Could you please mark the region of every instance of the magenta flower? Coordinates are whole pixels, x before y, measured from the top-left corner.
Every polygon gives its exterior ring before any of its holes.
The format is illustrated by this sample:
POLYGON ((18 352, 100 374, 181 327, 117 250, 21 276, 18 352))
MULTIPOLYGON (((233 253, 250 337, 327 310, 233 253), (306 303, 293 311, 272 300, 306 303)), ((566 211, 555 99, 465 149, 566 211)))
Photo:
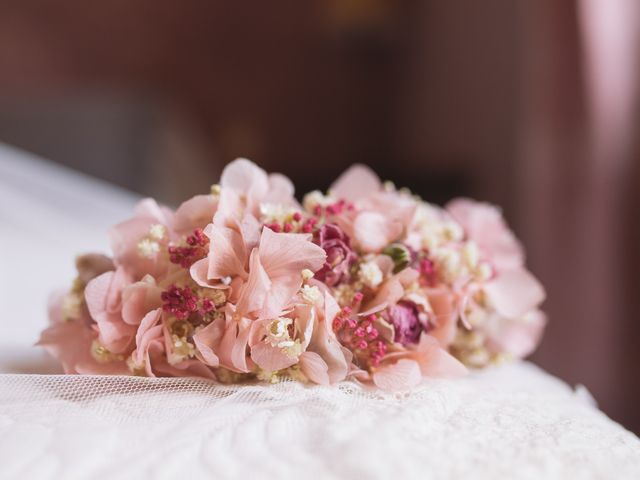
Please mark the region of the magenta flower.
POLYGON ((424 325, 420 318, 420 313, 416 304, 409 301, 401 301, 388 309, 390 323, 394 326, 395 332, 394 341, 400 343, 404 346, 411 344, 418 344, 421 334, 424 329, 424 325))
POLYGON ((327 256, 325 263, 321 269, 315 274, 315 278, 323 282, 329 286, 334 286, 344 281, 348 280, 350 267, 356 261, 356 256, 351 247, 349 236, 338 226, 334 224, 324 224, 318 231, 314 237, 314 242, 324 249, 327 256))

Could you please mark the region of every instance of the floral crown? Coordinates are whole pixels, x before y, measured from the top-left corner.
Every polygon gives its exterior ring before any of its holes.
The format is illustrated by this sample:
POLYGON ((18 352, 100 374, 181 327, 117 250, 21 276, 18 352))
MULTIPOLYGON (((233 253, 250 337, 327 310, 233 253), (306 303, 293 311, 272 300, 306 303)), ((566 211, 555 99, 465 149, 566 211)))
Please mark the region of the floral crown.
POLYGON ((175 212, 147 198, 138 204, 134 216, 109 231, 113 258, 98 254, 81 255, 76 261, 78 274, 69 290, 52 296, 49 309, 51 325, 43 331, 39 343, 61 362, 66 373, 204 377, 227 383, 256 379, 274 382, 286 378, 325 385, 349 379, 391 390, 413 387, 424 377, 452 377, 464 375, 469 367, 478 368, 509 358, 525 357, 537 346, 546 318, 537 308, 544 298, 544 289, 525 268, 523 250, 494 206, 457 198, 442 209, 379 179, 367 166, 353 165, 331 187, 326 195, 317 190, 305 195, 301 206, 295 199, 293 183, 281 174, 269 174, 245 158, 229 163, 209 194, 196 196, 183 203, 175 212))

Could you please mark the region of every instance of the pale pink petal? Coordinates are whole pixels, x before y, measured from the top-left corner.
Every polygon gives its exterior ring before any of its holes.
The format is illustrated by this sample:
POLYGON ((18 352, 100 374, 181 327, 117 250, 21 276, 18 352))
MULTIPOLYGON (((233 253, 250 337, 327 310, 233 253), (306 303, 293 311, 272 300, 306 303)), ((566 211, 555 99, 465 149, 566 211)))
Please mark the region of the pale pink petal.
POLYGON ((521 266, 524 260, 524 253, 522 247, 506 224, 499 209, 490 204, 479 202, 469 199, 462 198, 451 201, 446 208, 453 218, 463 227, 469 238, 476 242, 482 251, 498 269, 509 269, 521 266))
POLYGON ((378 370, 374 372, 372 376, 374 384, 383 390, 388 391, 396 391, 409 389, 417 385, 421 382, 421 373, 419 365, 416 361, 408 359, 399 359, 396 363, 382 366, 378 370))
POLYGON ((163 329, 162 325, 158 325, 161 318, 162 309, 158 309, 148 312, 141 321, 137 331, 135 339, 136 344, 136 348, 132 354, 132 358, 137 365, 144 365, 147 372, 150 376, 154 376, 151 368, 148 350, 151 342, 155 339, 161 338, 163 329))
POLYGON ((546 317, 543 312, 537 310, 527 314, 522 318, 515 320, 505 319, 496 335, 491 336, 489 340, 489 345, 492 350, 499 352, 507 352, 517 358, 524 358, 534 351, 541 339, 544 328, 546 324, 546 317))
POLYGON ((347 200, 351 202, 355 202, 381 190, 382 185, 377 175, 369 168, 361 164, 355 164, 348 168, 331 186, 329 190, 335 198, 347 200))
POLYGON ((247 360, 247 356, 246 352, 250 330, 250 321, 243 317, 240 321, 230 320, 227 324, 217 352, 221 365, 234 371, 243 372, 248 372, 250 368, 247 360))
POLYGON ((269 175, 268 179, 269 183, 269 190, 265 197, 262 200, 263 203, 287 205, 288 206, 299 207, 294 196, 295 189, 293 184, 289 178, 281 174, 275 173, 269 175))
POLYGON ((456 333, 457 327, 457 308, 455 296, 450 292, 446 290, 432 290, 427 293, 427 298, 432 311, 432 315, 435 322, 435 327, 428 333, 437 340, 443 348, 446 348, 452 343, 456 333))
POLYGON ((158 205, 154 199, 150 198, 145 198, 136 205, 134 210, 136 217, 149 219, 166 226, 171 225, 173 216, 172 211, 166 207, 158 205))
POLYGON ((110 298, 114 296, 114 292, 119 295, 120 290, 117 284, 118 274, 113 272, 107 272, 97 277, 88 283, 85 289, 85 298, 91 317, 96 321, 99 334, 100 342, 109 350, 114 353, 122 353, 127 349, 131 342, 135 333, 135 326, 124 324, 120 311, 108 311, 109 303, 110 298))
MULTIPOLYGON (((260 260, 260 255, 258 249, 254 249, 251 254, 250 261, 250 272, 246 282, 242 287, 237 305, 237 310, 238 314, 243 315, 255 312, 262 309, 267 301, 268 296, 274 295, 272 289, 272 283, 260 260)), ((277 316, 274 312, 273 316, 277 316)))
POLYGON ((97 334, 89 325, 88 319, 82 318, 71 320, 64 320, 61 309, 63 298, 66 293, 59 293, 52 295, 49 305, 49 317, 52 324, 42 332, 39 340, 36 345, 44 347, 46 351, 60 362, 66 374, 84 373, 89 374, 127 374, 126 365, 121 361, 117 361, 105 363, 98 363, 91 354, 91 345, 97 338, 97 334))
POLYGON ((220 361, 215 352, 215 348, 218 346, 224 333, 223 322, 216 321, 198 331, 193 337, 194 342, 196 347, 203 362, 210 366, 215 367, 219 366, 220 361))
POLYGON ((298 358, 289 356, 282 351, 282 349, 260 341, 251 347, 251 359, 262 369, 267 372, 274 372, 281 369, 287 368, 297 363, 298 358))
POLYGON ((251 213, 257 213, 260 201, 267 195, 269 188, 269 183, 267 175, 265 171, 247 159, 241 158, 235 160, 226 166, 222 173, 220 182, 222 189, 230 189, 241 194, 246 200, 247 207, 251 213))
POLYGON ((327 292, 325 292, 324 299, 324 309, 322 317, 317 317, 314 323, 314 328, 307 347, 307 352, 312 352, 319 355, 327 366, 327 373, 331 384, 345 379, 349 369, 350 357, 345 356, 345 350, 337 340, 331 326, 333 319, 340 309, 334 298, 327 292))
POLYGON ((149 274, 157 278, 166 272, 168 265, 163 256, 158 254, 148 257, 141 255, 138 248, 139 243, 148 236, 151 226, 158 222, 148 218, 134 218, 118 224, 109 230, 109 236, 111 248, 114 256, 114 263, 119 266, 125 269, 128 274, 135 280, 141 279, 144 275, 149 274))
POLYGON ((228 276, 232 277, 239 276, 245 278, 247 274, 245 270, 245 263, 247 259, 247 254, 244 243, 239 232, 227 227, 222 227, 211 224, 204 231, 210 239, 208 262, 207 279, 220 279, 228 276))
POLYGON ((122 318, 125 323, 132 325, 139 325, 145 315, 151 310, 159 307, 162 304, 160 296, 163 290, 156 285, 153 277, 146 277, 143 281, 137 282, 126 287, 122 293, 122 318))
POLYGON ((204 229, 207 224, 212 223, 214 214, 216 213, 218 202, 216 197, 212 195, 196 195, 179 206, 175 213, 173 225, 173 229, 180 234, 188 234, 198 228, 204 229))
POLYGON ((379 252, 385 248, 388 244, 398 239, 403 230, 403 225, 398 221, 386 217, 382 214, 377 212, 361 212, 355 219, 353 228, 355 239, 357 243, 364 252, 379 252))
POLYGON ((327 364, 319 354, 310 351, 306 351, 301 354, 299 361, 300 368, 303 374, 311 381, 321 385, 328 385, 331 383, 328 371, 329 369, 327 364))
POLYGON ((275 233, 268 228, 263 228, 259 248, 260 261, 265 271, 272 283, 261 315, 263 318, 277 316, 297 292, 302 284, 301 271, 307 269, 314 271, 319 270, 325 262, 326 254, 322 248, 312 243, 310 235, 298 234, 275 233))
POLYGON ((521 316, 538 306, 545 299, 545 292, 543 287, 533 275, 524 268, 518 268, 500 272, 495 278, 484 286, 484 290, 491 304, 496 310, 500 314, 508 318, 516 318, 521 316))
POLYGON ((423 334, 418 349, 418 353, 415 357, 419 364, 422 375, 426 377, 435 378, 455 378, 465 376, 468 372, 465 366, 445 350, 441 348, 437 340, 427 335, 423 334))

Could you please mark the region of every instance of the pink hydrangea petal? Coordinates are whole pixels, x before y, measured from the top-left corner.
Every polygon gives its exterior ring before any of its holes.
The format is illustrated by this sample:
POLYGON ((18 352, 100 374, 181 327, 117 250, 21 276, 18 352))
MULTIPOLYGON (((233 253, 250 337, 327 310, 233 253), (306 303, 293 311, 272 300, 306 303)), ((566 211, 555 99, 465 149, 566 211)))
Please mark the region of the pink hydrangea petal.
POLYGON ((219 321, 216 321, 201 329, 193 336, 193 340, 203 362, 210 366, 215 367, 219 366, 220 362, 218 355, 215 353, 215 349, 219 344, 224 333, 223 322, 219 321))
POLYGON ((484 290, 490 302, 498 313, 508 318, 516 318, 521 316, 538 306, 545 299, 545 292, 543 287, 533 275, 524 268, 518 268, 500 272, 495 278, 484 286, 484 290))
POLYGON ((98 363, 91 354, 91 345, 98 335, 89 325, 87 319, 81 318, 73 320, 63 320, 62 311, 62 303, 65 293, 60 292, 52 295, 49 304, 49 317, 52 324, 43 331, 36 345, 42 346, 48 353, 59 361, 67 374, 124 374, 128 373, 126 366, 121 360, 107 363, 98 363))
POLYGON ((268 194, 261 201, 265 203, 285 205, 300 208, 294 197, 295 189, 293 184, 289 178, 279 173, 275 173, 268 176, 269 186, 268 194))
POLYGON ((456 315, 457 309, 455 296, 450 292, 446 290, 432 290, 427 293, 427 298, 433 314, 436 325, 428 334, 435 338, 443 348, 447 348, 452 343, 456 333, 457 328, 456 315))
POLYGON ((220 365, 232 370, 240 372, 247 372, 251 369, 247 359, 246 352, 250 330, 250 320, 243 318, 238 321, 232 319, 227 322, 217 353, 220 360, 220 365))
POLYGON ((275 347, 267 343, 259 342, 251 347, 251 358, 254 362, 257 365, 266 372, 272 372, 289 367, 297 363, 298 358, 289 356, 283 352, 281 348, 275 347))
POLYGON ((152 309, 157 308, 161 305, 161 288, 157 287, 152 277, 148 277, 147 281, 140 281, 128 286, 123 290, 122 297, 122 317, 124 322, 131 325, 139 325, 145 315, 152 309))
POLYGON ((418 349, 418 355, 415 357, 419 364, 422 375, 426 377, 435 378, 455 378, 467 375, 468 372, 466 367, 454 357, 441 347, 437 340, 427 335, 423 334, 418 349))
POLYGON ((329 367, 322 357, 317 353, 309 351, 305 351, 300 355, 299 362, 300 368, 303 374, 310 380, 315 383, 322 385, 328 385, 332 383, 329 376, 329 367))
POLYGON ((419 365, 416 361, 409 359, 400 359, 395 363, 382 366, 372 374, 372 378, 375 385, 385 391, 396 391, 408 389, 418 385, 421 381, 421 373, 419 365))
POLYGON ((340 176, 330 187, 330 192, 337 198, 355 202, 368 196, 380 190, 382 186, 379 178, 371 169, 364 165, 360 164, 354 164, 344 172, 340 176))
POLYGON ((198 228, 202 229, 207 225, 212 222, 217 209, 218 202, 216 197, 212 195, 197 195, 182 203, 178 208, 175 213, 173 224, 173 229, 178 233, 184 235, 189 234, 194 230, 198 228))
POLYGON ((357 243, 364 252, 379 252, 389 244, 398 239, 402 232, 403 228, 402 224, 398 221, 387 218, 382 213, 366 211, 358 214, 354 222, 354 236, 357 243))
POLYGON ((513 320, 505 319, 497 335, 490 337, 489 344, 490 348, 496 351, 509 353, 516 358, 523 358, 532 353, 540 342, 544 328, 546 324, 546 315, 542 312, 537 310, 527 314, 524 318, 513 320))
POLYGON ((246 277, 245 264, 247 258, 247 254, 244 243, 239 232, 230 228, 211 225, 208 226, 205 232, 210 239, 207 276, 208 279, 220 279, 228 276, 232 277, 239 276, 246 277))
POLYGON ((271 282, 268 295, 261 314, 262 318, 277 316, 289 302, 299 289, 302 283, 301 271, 308 269, 315 272, 321 268, 326 258, 326 254, 322 248, 312 243, 309 235, 276 233, 268 228, 263 228, 259 248, 260 261, 271 282))
POLYGON ((469 237, 477 243, 483 253, 487 255, 497 269, 508 269, 520 267, 524 260, 524 252, 521 245, 506 224, 499 209, 492 205, 464 198, 452 200, 447 204, 446 209, 456 221, 460 223, 469 237))
MULTIPOLYGON (((250 258, 250 272, 246 282, 243 286, 237 304, 237 312, 242 315, 255 312, 263 309, 268 297, 274 295, 272 291, 272 282, 261 263, 259 250, 254 249, 250 258)), ((276 312, 273 312, 273 316, 277 316, 281 309, 276 312)))

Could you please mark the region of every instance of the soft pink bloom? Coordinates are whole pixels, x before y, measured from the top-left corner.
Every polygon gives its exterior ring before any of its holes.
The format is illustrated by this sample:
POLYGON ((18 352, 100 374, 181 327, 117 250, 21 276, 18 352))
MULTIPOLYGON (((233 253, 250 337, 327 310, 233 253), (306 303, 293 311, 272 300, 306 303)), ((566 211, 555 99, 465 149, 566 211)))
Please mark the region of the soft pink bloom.
POLYGON ((197 355, 207 365, 214 367, 221 366, 236 372, 249 372, 254 364, 246 354, 251 330, 252 320, 238 314, 233 305, 227 305, 224 318, 217 319, 197 332, 194 336, 194 342, 198 351, 197 355))
POLYGON ((294 186, 288 178, 280 174, 269 174, 249 160, 242 158, 238 158, 226 166, 222 173, 220 181, 221 192, 218 209, 220 216, 225 218, 231 216, 242 217, 246 212, 257 218, 260 218, 260 206, 267 204, 283 205, 300 208, 294 196, 294 186))
POLYGON ((375 370, 371 376, 373 381, 379 388, 392 391, 410 388, 418 384, 423 377, 432 378, 456 378, 467 374, 467 368, 440 346, 436 339, 423 333, 419 345, 414 349, 410 349, 400 352, 388 354, 383 360, 381 367, 375 370))
POLYGON ((97 340, 98 334, 92 327, 92 322, 84 309, 79 318, 71 319, 63 319, 62 306, 66 293, 58 293, 51 296, 49 304, 49 318, 51 325, 43 331, 37 344, 44 347, 47 352, 59 361, 67 374, 127 374, 128 370, 123 360, 101 363, 94 358, 91 352, 93 342, 97 340))
POLYGON ((204 229, 206 225, 212 222, 218 206, 218 200, 216 196, 210 195, 197 195, 182 203, 175 212, 172 228, 178 235, 187 235, 196 229, 204 229))
POLYGON ((500 270, 521 267, 524 261, 524 255, 522 247, 506 224, 500 210, 492 205, 463 198, 451 201, 445 208, 451 215, 463 228, 468 238, 476 243, 484 257, 489 260, 496 269, 500 270))
POLYGON ((237 303, 238 314, 252 316, 252 318, 272 318, 278 315, 297 292, 302 284, 301 272, 306 269, 314 272, 320 269, 326 258, 324 250, 310 241, 312 235, 277 233, 265 227, 260 235, 258 245, 250 250, 241 232, 231 228, 212 224, 204 231, 210 237, 210 252, 208 258, 197 262, 191 269, 192 277, 201 285, 209 286, 210 282, 217 282, 227 279, 227 283, 235 285, 238 296, 237 303), (202 277, 206 265, 206 278, 202 277))
POLYGON ((487 333, 488 337, 488 346, 491 351, 498 352, 505 352, 510 354, 517 358, 523 358, 532 353, 540 342, 546 323, 546 317, 544 313, 539 310, 535 310, 518 319, 508 319, 503 317, 498 319, 496 323, 489 328, 487 333))
POLYGON ((328 292, 324 292, 322 303, 318 305, 312 305, 301 303, 296 304, 290 312, 282 315, 291 320, 292 332, 291 339, 294 343, 293 349, 284 348, 277 343, 273 342, 268 329, 272 328, 274 320, 269 319, 253 322, 252 327, 252 335, 250 340, 251 358, 259 367, 268 372, 279 370, 298 364, 303 374, 312 381, 316 383, 326 385, 343 380, 348 372, 351 355, 345 348, 341 346, 331 328, 331 321, 340 308, 328 292))
POLYGON ((170 265, 169 259, 166 253, 166 248, 171 238, 173 219, 173 213, 165 207, 161 207, 153 199, 144 199, 136 207, 134 217, 113 227, 109 233, 115 265, 123 268, 133 280, 138 280, 148 274, 158 278, 167 272, 170 265), (162 238, 151 237, 152 229, 156 224, 166 229, 162 238), (143 246, 150 247, 145 251, 143 246))
POLYGON ((147 313, 161 305, 160 297, 161 289, 156 286, 154 280, 150 277, 145 277, 142 281, 131 283, 123 268, 119 267, 116 271, 105 273, 88 282, 85 291, 85 297, 90 315, 95 322, 99 337, 100 343, 112 353, 129 353, 136 333, 137 327, 147 313))
POLYGON ((315 274, 315 278, 323 282, 328 286, 332 287, 344 281, 349 281, 349 270, 351 265, 358 259, 351 246, 350 238, 346 235, 338 225, 328 223, 318 229, 314 236, 314 240, 325 252, 327 256, 325 263, 321 269, 315 274))
POLYGON ((516 318, 521 316, 537 307, 545 298, 545 292, 543 287, 533 275, 524 268, 516 268, 501 272, 494 278, 485 284, 483 288, 493 308, 501 315, 507 318, 516 318))
POLYGON ((330 188, 331 195, 338 199, 345 199, 355 206, 354 210, 346 210, 334 219, 352 239, 357 247, 366 252, 378 252, 394 241, 399 239, 407 230, 414 216, 417 204, 413 199, 394 191, 389 192, 385 191, 379 179, 369 168, 362 165, 356 164, 343 173, 330 188))
POLYGON ((136 347, 131 356, 132 366, 138 369, 143 369, 146 375, 151 377, 162 376, 185 377, 201 377, 215 379, 215 374, 208 366, 196 359, 186 359, 171 365, 168 359, 170 355, 170 336, 166 327, 163 323, 163 316, 162 309, 158 308, 147 313, 140 323, 135 337, 136 347))

